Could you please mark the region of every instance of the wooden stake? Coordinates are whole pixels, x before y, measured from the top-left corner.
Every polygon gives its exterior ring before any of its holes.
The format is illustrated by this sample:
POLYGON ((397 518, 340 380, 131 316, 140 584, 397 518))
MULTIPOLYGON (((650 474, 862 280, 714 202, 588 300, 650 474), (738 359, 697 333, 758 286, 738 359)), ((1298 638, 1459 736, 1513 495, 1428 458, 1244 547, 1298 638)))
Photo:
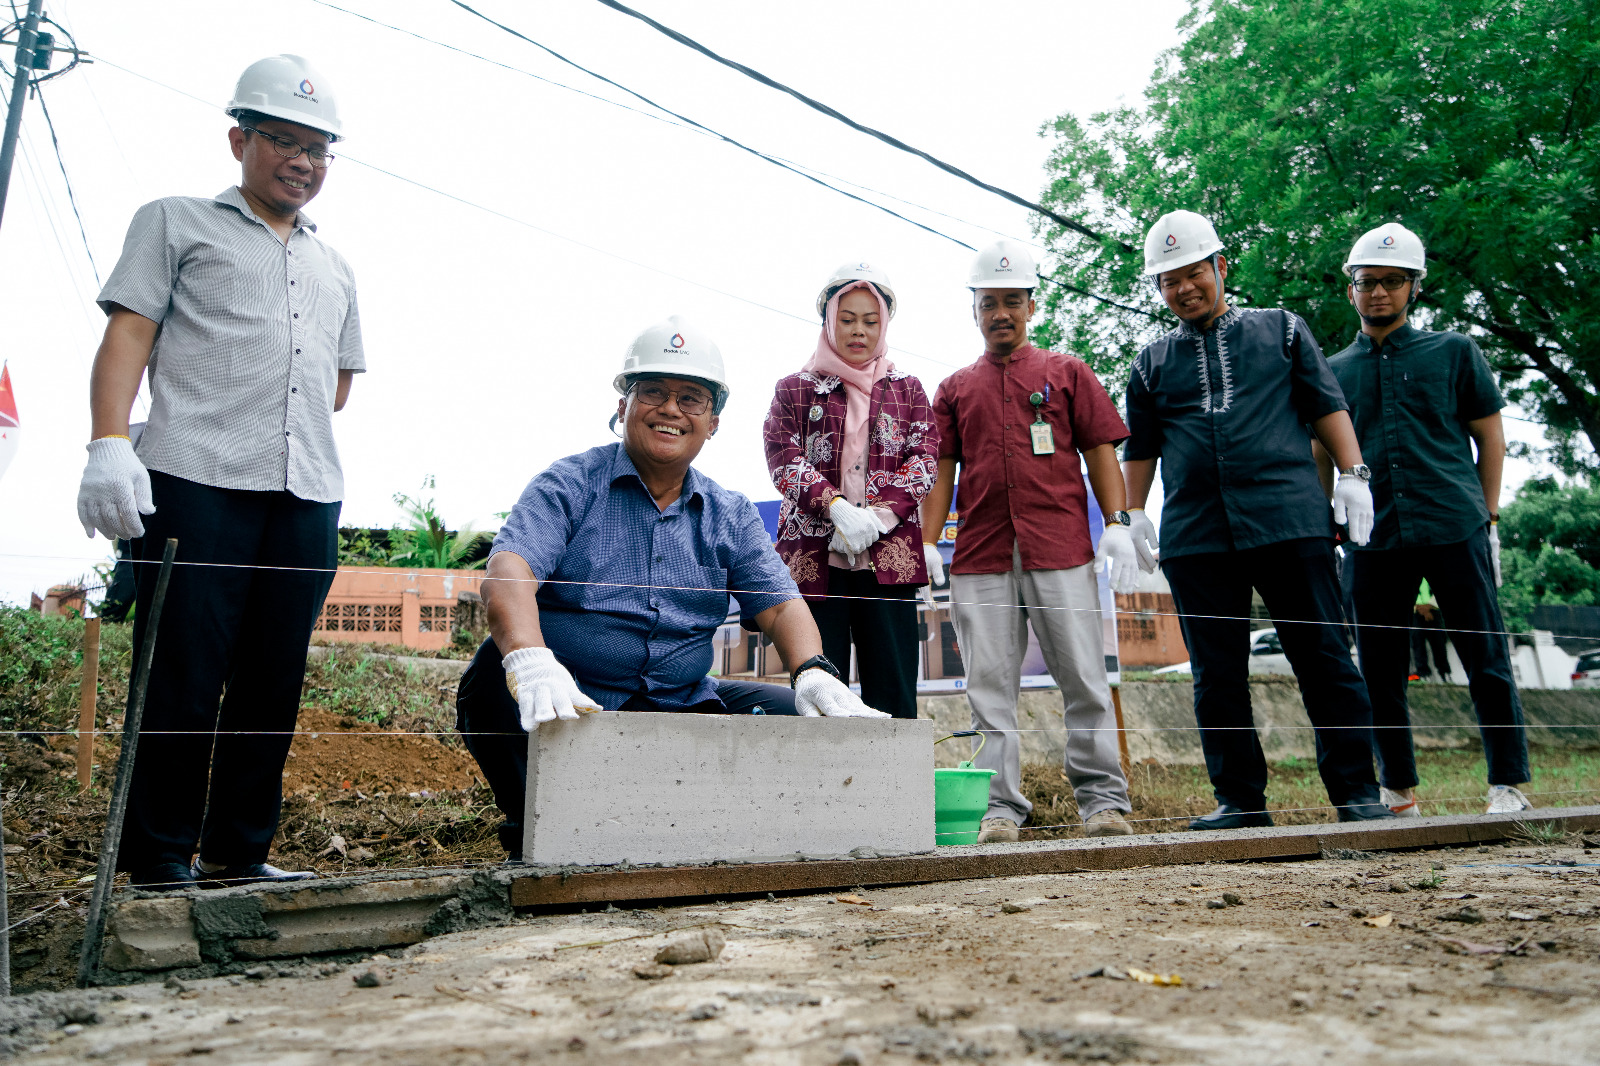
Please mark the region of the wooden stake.
POLYGON ((80 710, 78 727, 77 772, 80 790, 87 790, 91 783, 95 732, 101 621, 98 616, 86 620, 83 643, 83 665, 80 692, 80 710))
POLYGON ((1115 716, 1121 764, 1125 780, 1128 780, 1131 774, 1131 762, 1128 748, 1126 732, 1120 695, 1120 685, 1115 685, 1110 687, 1115 716))

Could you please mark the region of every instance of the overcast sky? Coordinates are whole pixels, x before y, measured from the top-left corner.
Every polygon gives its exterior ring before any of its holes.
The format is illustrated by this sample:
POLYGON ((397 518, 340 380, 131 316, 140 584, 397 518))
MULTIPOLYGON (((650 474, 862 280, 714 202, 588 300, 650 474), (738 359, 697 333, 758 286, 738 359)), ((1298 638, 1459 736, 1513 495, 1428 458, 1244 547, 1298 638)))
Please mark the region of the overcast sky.
MULTIPOLYGON (((758 441, 773 381, 799 368, 816 343, 813 299, 833 266, 864 258, 889 271, 900 300, 888 337, 898 366, 920 376, 928 389, 981 352, 964 283, 969 251, 661 117, 658 113, 442 0, 341 0, 343 6, 519 69, 513 72, 305 0, 263 6, 220 0, 134 4, 121 0, 55 0, 46 7, 98 61, 43 86, 100 277, 110 273, 134 209, 164 195, 212 196, 238 180, 222 109, 242 68, 259 57, 286 51, 308 56, 338 99, 348 138, 309 214, 357 273, 368 368, 334 422, 347 485, 342 524, 386 526, 400 516, 390 498, 436 476, 438 505, 449 523, 493 527, 530 477, 555 458, 606 442, 621 354, 636 332, 674 312, 689 316, 720 343, 733 398, 698 467, 755 500, 774 498, 758 441), (550 83, 554 81, 640 110, 631 111, 550 83)), ((1064 111, 1083 117, 1121 101, 1137 102, 1158 54, 1176 43, 1182 0, 835 3, 754 4, 706 0, 638 0, 641 9, 717 50, 994 183, 1033 198, 1044 185, 1041 125, 1064 111)), ((0 601, 26 602, 29 591, 82 575, 110 546, 84 538, 74 504, 88 437, 87 375, 103 324, 93 275, 38 102, 29 103, 1 236, 0 320, 23 427, 19 454, 0 480, 0 601)), ((598 72, 753 147, 877 191, 863 194, 972 244, 1031 235, 1026 212, 803 107, 590 0, 482 0, 473 6, 598 72)))

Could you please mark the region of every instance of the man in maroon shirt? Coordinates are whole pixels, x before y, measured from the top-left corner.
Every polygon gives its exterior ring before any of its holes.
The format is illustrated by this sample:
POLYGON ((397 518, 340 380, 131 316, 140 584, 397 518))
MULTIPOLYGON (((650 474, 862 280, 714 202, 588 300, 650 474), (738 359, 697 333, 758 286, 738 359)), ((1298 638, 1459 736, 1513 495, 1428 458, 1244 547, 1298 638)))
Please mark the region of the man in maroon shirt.
POLYGON ((1036 266, 1025 248, 1004 240, 978 254, 971 273, 975 319, 987 349, 977 361, 944 379, 932 406, 941 437, 937 483, 923 503, 924 537, 937 537, 950 506, 960 465, 960 524, 951 570, 951 611, 966 673, 974 727, 987 735, 976 765, 996 771, 979 842, 1015 840, 1033 805, 1021 793, 1017 703, 1029 622, 1037 635, 1047 667, 1061 690, 1068 733, 1065 765, 1087 836, 1132 833, 1122 814, 1131 810, 1120 764, 1114 714, 1104 666, 1101 618, 1082 467, 1085 461, 1095 496, 1108 515, 1100 549, 1115 587, 1131 591, 1137 566, 1115 446, 1129 434, 1115 406, 1088 366, 1077 358, 1035 348, 1028 342, 1027 325, 1035 311, 1036 266))

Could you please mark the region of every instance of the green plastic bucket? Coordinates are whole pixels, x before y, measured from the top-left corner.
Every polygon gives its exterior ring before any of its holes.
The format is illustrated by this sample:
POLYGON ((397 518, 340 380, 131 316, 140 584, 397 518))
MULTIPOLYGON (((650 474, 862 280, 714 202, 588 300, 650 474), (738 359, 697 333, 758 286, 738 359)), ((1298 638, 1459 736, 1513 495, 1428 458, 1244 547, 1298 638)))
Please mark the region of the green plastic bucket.
POLYGON ((973 768, 971 762, 963 762, 959 767, 935 769, 935 839, 937 845, 966 845, 976 843, 982 819, 988 808, 990 780, 997 771, 973 768))

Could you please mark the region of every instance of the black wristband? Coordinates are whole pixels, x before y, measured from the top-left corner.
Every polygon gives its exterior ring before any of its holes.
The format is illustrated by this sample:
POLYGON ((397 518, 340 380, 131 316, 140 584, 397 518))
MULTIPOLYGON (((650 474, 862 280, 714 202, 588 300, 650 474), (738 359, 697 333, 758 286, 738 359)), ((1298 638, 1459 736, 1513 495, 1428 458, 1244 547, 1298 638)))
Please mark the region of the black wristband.
POLYGON ((800 664, 791 672, 791 689, 795 687, 799 675, 808 669, 819 668, 824 670, 838 680, 842 680, 840 671, 832 662, 823 655, 819 654, 811 657, 800 664))

